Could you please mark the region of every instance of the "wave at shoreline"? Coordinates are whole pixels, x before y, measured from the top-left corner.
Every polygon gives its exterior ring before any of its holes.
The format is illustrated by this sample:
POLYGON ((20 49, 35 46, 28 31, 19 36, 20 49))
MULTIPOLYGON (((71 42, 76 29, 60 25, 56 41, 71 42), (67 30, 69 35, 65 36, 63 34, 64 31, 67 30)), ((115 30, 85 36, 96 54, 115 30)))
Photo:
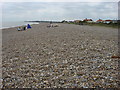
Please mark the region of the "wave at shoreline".
POLYGON ((3 22, 1 27, 0 25, 0 29, 5 29, 17 27, 22 26, 29 24, 31 25, 34 24, 40 24, 36 22, 10 22, 12 23, 8 22, 4 22, 4 24, 3 22))

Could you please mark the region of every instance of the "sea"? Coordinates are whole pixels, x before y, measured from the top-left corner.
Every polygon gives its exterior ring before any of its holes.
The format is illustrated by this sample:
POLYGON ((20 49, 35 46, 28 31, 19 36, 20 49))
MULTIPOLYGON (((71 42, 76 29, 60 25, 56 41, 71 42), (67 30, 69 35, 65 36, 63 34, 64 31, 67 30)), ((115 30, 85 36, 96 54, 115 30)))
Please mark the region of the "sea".
POLYGON ((4 22, 0 23, 0 29, 3 29, 8 28, 21 26, 29 24, 31 25, 34 24, 40 24, 36 22, 29 22, 19 21, 15 21, 13 22, 4 22))

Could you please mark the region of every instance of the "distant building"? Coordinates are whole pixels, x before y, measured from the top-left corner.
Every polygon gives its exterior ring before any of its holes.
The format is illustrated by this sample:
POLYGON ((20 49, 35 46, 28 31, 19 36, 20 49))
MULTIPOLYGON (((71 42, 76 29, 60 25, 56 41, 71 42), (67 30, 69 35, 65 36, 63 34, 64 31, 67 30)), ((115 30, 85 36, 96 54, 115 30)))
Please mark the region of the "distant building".
POLYGON ((94 22, 93 21, 92 19, 87 19, 87 18, 82 21, 84 21, 90 23, 94 22))
POLYGON ((108 23, 107 24, 112 22, 112 20, 104 20, 103 24, 104 23, 108 23))
POLYGON ((112 20, 112 23, 118 23, 118 20, 112 20))
POLYGON ((82 21, 80 20, 74 20, 74 23, 80 23, 82 21))
POLYGON ((100 19, 95 22, 97 23, 103 23, 105 21, 101 19, 100 19))

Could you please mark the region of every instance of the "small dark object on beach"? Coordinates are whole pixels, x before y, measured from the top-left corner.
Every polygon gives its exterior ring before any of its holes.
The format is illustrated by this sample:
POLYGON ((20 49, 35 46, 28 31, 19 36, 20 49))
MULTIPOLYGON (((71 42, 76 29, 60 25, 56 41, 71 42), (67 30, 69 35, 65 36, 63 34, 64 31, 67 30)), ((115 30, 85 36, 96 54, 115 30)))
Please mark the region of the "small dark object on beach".
POLYGON ((26 30, 26 26, 25 27, 24 25, 23 30, 26 30))
POLYGON ((110 58, 120 58, 120 56, 113 56, 110 58))
POLYGON ((27 29, 30 29, 31 27, 29 23, 27 26, 27 29))

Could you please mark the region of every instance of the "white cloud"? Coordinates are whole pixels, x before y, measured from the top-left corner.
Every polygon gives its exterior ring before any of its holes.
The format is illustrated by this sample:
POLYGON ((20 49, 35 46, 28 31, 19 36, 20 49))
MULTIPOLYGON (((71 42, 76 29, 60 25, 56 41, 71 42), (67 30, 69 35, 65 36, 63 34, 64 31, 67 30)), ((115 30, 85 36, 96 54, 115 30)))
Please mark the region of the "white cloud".
POLYGON ((118 14, 117 6, 116 8, 117 3, 86 3, 78 2, 80 3, 73 2, 75 3, 71 2, 67 3, 63 2, 47 2, 45 3, 41 2, 37 3, 33 2, 28 3, 24 2, 20 3, 15 3, 15 2, 13 3, 4 3, 3 12, 3 20, 35 20, 61 20, 65 19, 70 20, 78 19, 91 18, 94 20, 101 18, 110 18, 112 19, 117 18, 117 12, 118 14))

